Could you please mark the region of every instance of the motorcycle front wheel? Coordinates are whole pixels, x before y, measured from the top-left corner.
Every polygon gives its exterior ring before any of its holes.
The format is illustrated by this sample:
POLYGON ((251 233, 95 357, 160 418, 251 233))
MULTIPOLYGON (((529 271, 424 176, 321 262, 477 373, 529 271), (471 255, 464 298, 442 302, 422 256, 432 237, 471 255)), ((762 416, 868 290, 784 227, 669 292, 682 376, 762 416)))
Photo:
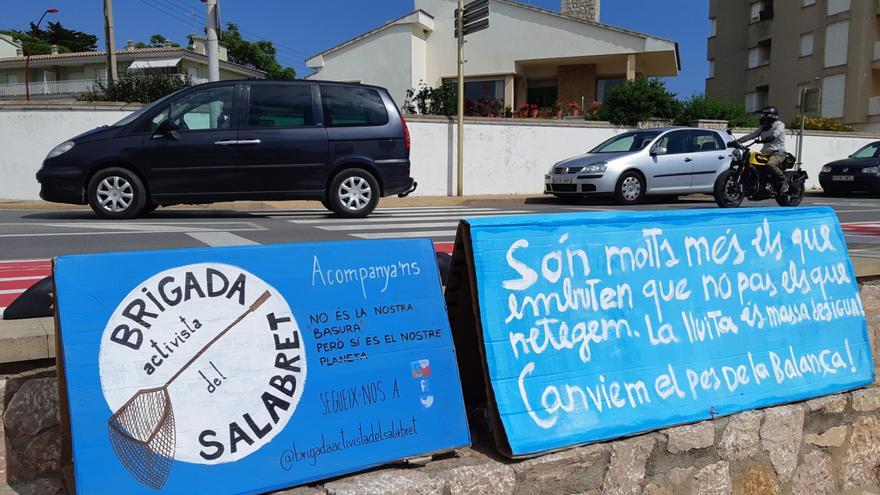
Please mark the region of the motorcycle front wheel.
POLYGON ((790 184, 789 190, 786 193, 777 195, 775 199, 780 206, 787 207, 791 207, 798 206, 803 199, 805 186, 803 182, 796 182, 790 184))
POLYGON ((744 194, 741 186, 737 178, 737 171, 732 169, 724 172, 717 178, 714 188, 714 197, 719 207, 724 208, 735 208, 740 206, 744 198, 744 194))

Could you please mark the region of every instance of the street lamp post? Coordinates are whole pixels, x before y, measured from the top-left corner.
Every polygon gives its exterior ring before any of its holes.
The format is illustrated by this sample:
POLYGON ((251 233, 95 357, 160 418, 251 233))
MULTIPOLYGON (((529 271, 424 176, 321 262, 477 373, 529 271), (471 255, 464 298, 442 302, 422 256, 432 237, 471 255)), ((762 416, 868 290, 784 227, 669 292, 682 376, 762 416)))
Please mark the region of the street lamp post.
POLYGON ((47 14, 54 14, 58 12, 58 9, 54 8, 47 8, 34 26, 28 45, 28 52, 26 57, 25 72, 26 98, 30 102, 29 79, 29 63, 33 45, 33 40, 37 33, 39 26, 47 14))

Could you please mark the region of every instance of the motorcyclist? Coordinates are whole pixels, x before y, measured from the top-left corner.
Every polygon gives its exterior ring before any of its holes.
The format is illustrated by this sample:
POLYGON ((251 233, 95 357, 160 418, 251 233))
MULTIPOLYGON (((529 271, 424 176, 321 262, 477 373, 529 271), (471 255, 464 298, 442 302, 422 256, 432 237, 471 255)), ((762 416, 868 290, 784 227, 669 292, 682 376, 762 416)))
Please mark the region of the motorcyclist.
POLYGON ((779 113, 777 107, 767 106, 756 112, 761 114, 760 121, 761 127, 736 141, 742 143, 758 138, 763 145, 761 153, 768 156, 769 160, 766 165, 771 173, 780 183, 780 194, 788 192, 789 186, 781 167, 786 158, 785 137, 785 126, 779 119, 779 113))

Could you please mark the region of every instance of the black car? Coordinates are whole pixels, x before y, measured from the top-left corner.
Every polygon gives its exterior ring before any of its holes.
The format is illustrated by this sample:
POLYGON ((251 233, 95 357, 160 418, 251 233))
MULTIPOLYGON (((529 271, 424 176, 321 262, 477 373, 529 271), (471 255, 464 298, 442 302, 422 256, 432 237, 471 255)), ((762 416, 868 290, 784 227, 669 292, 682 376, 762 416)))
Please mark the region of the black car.
POLYGON ((183 89, 147 105, 113 125, 91 130, 55 147, 46 158, 36 176, 41 185, 40 197, 48 201, 89 205, 101 217, 121 219, 135 217, 158 207, 176 204, 201 204, 221 201, 309 199, 318 200, 339 216, 364 217, 374 210, 381 196, 410 194, 417 185, 410 176, 409 133, 395 103, 384 88, 365 85, 315 81, 246 80, 209 83, 183 89))
POLYGON ((880 193, 880 140, 869 144, 855 152, 846 159, 829 163, 822 168, 818 178, 825 194, 834 195, 852 192, 871 192, 880 193))

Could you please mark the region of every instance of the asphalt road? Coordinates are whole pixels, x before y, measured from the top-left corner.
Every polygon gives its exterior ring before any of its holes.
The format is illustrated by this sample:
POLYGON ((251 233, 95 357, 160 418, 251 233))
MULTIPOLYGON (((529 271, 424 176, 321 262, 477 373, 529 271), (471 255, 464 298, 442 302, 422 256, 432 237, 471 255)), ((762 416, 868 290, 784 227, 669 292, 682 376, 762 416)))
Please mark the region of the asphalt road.
MULTIPOLYGON (((337 219, 323 209, 297 210, 222 210, 207 208, 181 208, 161 209, 144 218, 126 221, 99 220, 88 210, 0 210, 0 260, 45 259, 65 254, 195 247, 382 238, 429 237, 440 244, 453 241, 458 220, 469 217, 545 213, 661 209, 717 208, 713 201, 686 197, 676 202, 654 203, 628 207, 602 203, 566 205, 545 201, 523 204, 487 203, 481 206, 435 206, 380 208, 366 219, 337 219)), ((825 205, 834 208, 845 228, 849 248, 863 255, 880 258, 880 197, 828 198, 816 196, 805 198, 803 205, 825 205)), ((774 202, 748 203, 748 206, 775 206, 774 202)))

